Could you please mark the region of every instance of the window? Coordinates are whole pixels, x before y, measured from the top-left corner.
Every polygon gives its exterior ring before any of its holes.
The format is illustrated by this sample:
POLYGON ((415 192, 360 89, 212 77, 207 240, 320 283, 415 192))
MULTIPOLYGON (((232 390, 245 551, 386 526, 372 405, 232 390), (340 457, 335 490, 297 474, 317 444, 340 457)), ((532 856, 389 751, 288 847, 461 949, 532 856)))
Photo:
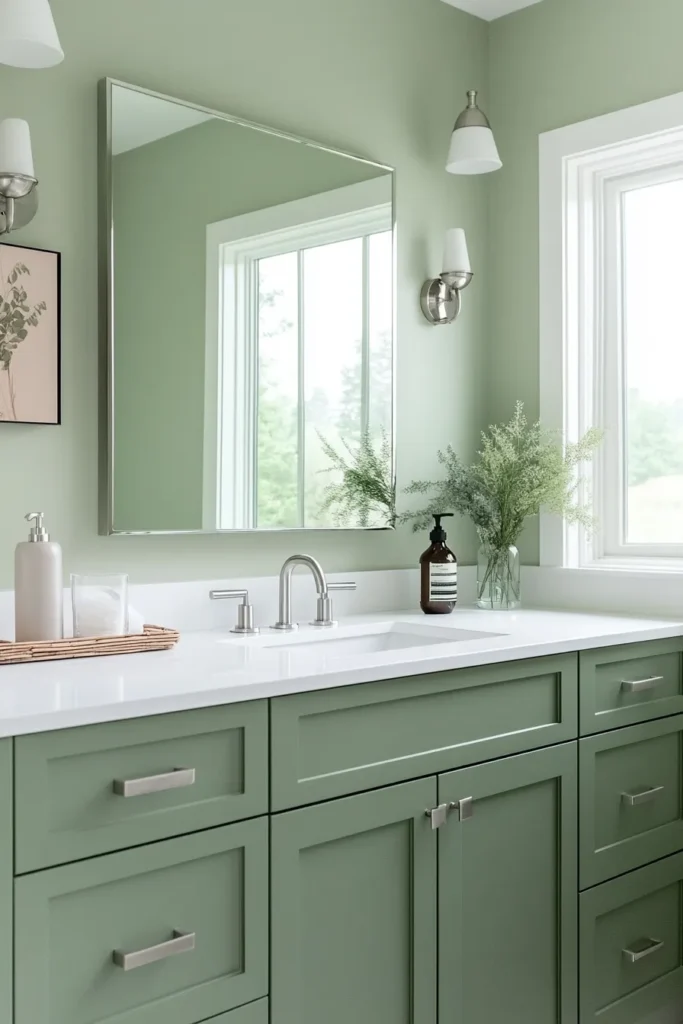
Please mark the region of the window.
POLYGON ((680 293, 683 265, 680 242, 683 237, 683 167, 676 167, 673 179, 653 181, 649 174, 620 194, 619 212, 623 243, 616 253, 622 258, 617 268, 623 300, 623 323, 619 340, 623 356, 624 444, 624 541, 630 545, 683 545, 683 324, 680 293))
POLYGON ((587 481, 599 525, 592 535, 547 519, 542 524, 542 562, 549 565, 683 569, 683 317, 680 299, 683 261, 683 96, 677 96, 546 134, 541 139, 541 418, 574 439, 592 425, 603 427, 605 438, 587 481))
POLYGON ((205 481, 218 480, 213 499, 219 529, 328 527, 336 525, 330 513, 320 511, 325 487, 337 477, 329 469, 325 443, 337 450, 356 445, 366 433, 377 442, 392 436, 393 398, 393 236, 391 192, 385 179, 377 179, 210 226, 207 235, 208 280, 217 284, 206 300, 216 312, 211 327, 218 339, 215 364, 207 372, 207 388, 215 393, 218 410, 205 429, 217 433, 205 481))

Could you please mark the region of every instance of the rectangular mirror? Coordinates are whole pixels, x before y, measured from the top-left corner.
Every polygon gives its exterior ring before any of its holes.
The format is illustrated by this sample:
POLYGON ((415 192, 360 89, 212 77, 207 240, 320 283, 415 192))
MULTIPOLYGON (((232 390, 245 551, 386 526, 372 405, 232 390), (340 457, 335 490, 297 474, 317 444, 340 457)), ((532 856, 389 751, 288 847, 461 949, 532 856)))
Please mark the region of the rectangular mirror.
POLYGON ((392 527, 392 495, 394 486, 394 173, 390 168, 238 119, 107 79, 102 85, 103 255, 106 273, 108 423, 105 528, 108 533, 198 532, 392 527))

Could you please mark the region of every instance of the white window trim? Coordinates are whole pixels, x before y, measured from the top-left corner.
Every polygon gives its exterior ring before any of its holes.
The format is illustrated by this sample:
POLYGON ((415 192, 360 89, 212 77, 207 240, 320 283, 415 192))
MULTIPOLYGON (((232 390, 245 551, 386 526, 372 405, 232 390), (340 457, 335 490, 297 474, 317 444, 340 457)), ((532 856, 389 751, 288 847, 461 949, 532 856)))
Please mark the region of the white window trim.
POLYGON ((226 518, 232 522, 254 522, 254 496, 251 488, 229 486, 229 481, 248 477, 244 467, 227 466, 252 448, 247 434, 255 420, 252 404, 255 390, 255 353, 246 353, 238 338, 253 337, 252 306, 247 297, 253 293, 254 259, 394 229, 392 183, 385 175, 370 180, 206 225, 206 309, 203 495, 203 528, 215 530, 226 518), (232 417, 222 416, 223 395, 237 395, 232 417), (221 311, 233 309, 235 317, 223 320, 221 311), (224 493, 220 493, 219 480, 225 483, 224 493))
MULTIPOLYGON (((604 402, 601 381, 591 381, 585 367, 595 365, 594 348, 613 344, 615 325, 596 311, 595 295, 604 285, 606 231, 619 227, 606 221, 605 207, 616 182, 642 173, 667 175, 667 169, 683 162, 683 93, 542 134, 539 140, 540 261, 540 414, 545 426, 563 431, 567 440, 576 440, 590 425, 605 425, 618 419, 614 387, 604 402)), ((650 545, 644 551, 632 545, 618 554, 605 552, 600 530, 590 539, 583 530, 565 525, 558 517, 542 514, 540 526, 541 566, 658 572, 683 572, 683 558, 650 545)), ((595 459, 595 485, 614 489, 620 482, 604 470, 620 440, 612 431, 595 459)), ((592 494, 596 510, 603 506, 602 493, 592 494)), ((588 467, 585 486, 592 490, 594 484, 588 467)))

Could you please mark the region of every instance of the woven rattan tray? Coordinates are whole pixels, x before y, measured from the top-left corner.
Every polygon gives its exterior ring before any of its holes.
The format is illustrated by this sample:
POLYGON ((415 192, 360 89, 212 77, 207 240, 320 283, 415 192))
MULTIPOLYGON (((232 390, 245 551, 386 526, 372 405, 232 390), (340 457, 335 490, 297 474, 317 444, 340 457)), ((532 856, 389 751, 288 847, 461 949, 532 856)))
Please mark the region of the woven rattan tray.
POLYGON ((118 636, 71 638, 48 642, 14 642, 0 641, 0 664, 15 664, 134 653, 165 650, 172 648, 179 640, 179 631, 152 625, 144 625, 143 633, 118 636))

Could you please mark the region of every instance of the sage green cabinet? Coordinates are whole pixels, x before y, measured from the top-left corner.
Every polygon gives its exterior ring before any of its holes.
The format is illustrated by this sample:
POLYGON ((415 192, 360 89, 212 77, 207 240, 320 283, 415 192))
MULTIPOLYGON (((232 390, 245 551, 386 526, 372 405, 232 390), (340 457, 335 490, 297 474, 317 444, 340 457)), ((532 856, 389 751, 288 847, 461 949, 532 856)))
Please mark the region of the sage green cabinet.
POLYGON ((16 775, 16 860, 18 874, 268 813, 268 707, 264 701, 169 714, 18 737, 15 741, 16 775))
POLYGON ((671 1005, 678 1005, 677 1021, 683 1020, 683 854, 678 854, 581 893, 580 899, 580 973, 581 979, 580 1024, 639 1024, 652 1014, 663 1012, 671 1005))
POLYGON ((0 1024, 533 1024, 663 1024, 670 1006, 683 1006, 683 766, 683 639, 679 638, 296 694, 273 699, 0 740, 0 1024))
POLYGON ((444 826, 439 829, 439 1019, 444 1024, 577 1024, 577 778, 576 747, 573 743, 456 771, 439 778, 439 801, 455 805, 444 826))
POLYGON ((683 714, 581 739, 579 746, 581 828, 580 833, 580 887, 586 888, 683 849, 683 714))
POLYGON ((281 814, 272 818, 271 951, 271 1024, 436 1024, 436 970, 437 838, 424 811, 435 804, 437 785, 434 777, 281 814))
POLYGON ((268 821, 260 818, 20 877, 15 882, 16 931, 15 936, 16 962, 15 1024, 194 1024, 268 994, 268 821))
POLYGON ((302 805, 558 743, 578 736, 578 662, 576 653, 331 689, 277 698, 271 701, 271 808, 277 810, 302 805))

